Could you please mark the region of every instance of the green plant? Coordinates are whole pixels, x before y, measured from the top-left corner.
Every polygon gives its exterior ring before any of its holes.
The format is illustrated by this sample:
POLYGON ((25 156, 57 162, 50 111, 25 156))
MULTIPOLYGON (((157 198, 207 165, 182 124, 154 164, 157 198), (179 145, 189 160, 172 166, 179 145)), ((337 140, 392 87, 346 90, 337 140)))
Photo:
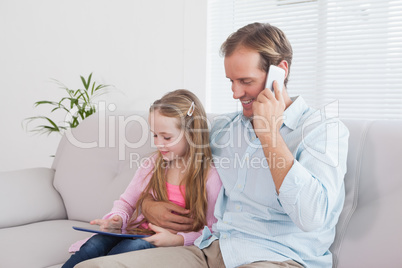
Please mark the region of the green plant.
POLYGON ((43 134, 47 134, 56 133, 63 134, 66 129, 77 127, 81 121, 96 112, 96 107, 92 100, 96 97, 107 92, 106 89, 110 86, 101 84, 97 85, 94 81, 91 85, 92 72, 86 80, 83 76, 80 76, 84 89, 71 90, 63 84, 56 80, 53 81, 60 85, 60 88, 65 90, 68 96, 64 97, 59 101, 52 101, 44 100, 35 102, 33 106, 37 107, 41 105, 49 105, 53 107, 50 113, 60 110, 65 111, 65 121, 58 123, 46 116, 37 116, 26 118, 26 127, 28 130, 28 125, 33 121, 42 121, 46 122, 28 131, 36 132, 43 134))

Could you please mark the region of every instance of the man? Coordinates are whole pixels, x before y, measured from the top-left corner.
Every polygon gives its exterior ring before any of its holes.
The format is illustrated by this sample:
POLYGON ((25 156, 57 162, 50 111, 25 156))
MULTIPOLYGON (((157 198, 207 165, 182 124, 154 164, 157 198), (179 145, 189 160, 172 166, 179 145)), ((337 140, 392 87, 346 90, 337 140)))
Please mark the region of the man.
MULTIPOLYGON (((215 163, 223 184, 215 209, 215 215, 218 220, 212 232, 206 228, 194 246, 152 249, 92 260, 76 267, 116 267, 120 265, 131 267, 332 267, 332 258, 329 248, 335 237, 335 226, 342 209, 344 200, 344 187, 343 180, 346 169, 348 130, 340 121, 307 106, 302 97, 290 98, 286 88, 292 60, 292 48, 282 31, 268 24, 255 23, 243 27, 229 37, 222 46, 226 75, 232 84, 233 97, 242 102, 243 112, 217 117, 211 132, 211 146, 215 163), (278 83, 274 83, 274 93, 264 87, 268 69, 271 64, 284 69, 286 77, 281 93, 278 83)), ((148 201, 143 204, 143 212, 149 221, 166 228, 177 230, 178 226, 184 230, 191 220, 170 212, 187 213, 168 204, 148 201)))

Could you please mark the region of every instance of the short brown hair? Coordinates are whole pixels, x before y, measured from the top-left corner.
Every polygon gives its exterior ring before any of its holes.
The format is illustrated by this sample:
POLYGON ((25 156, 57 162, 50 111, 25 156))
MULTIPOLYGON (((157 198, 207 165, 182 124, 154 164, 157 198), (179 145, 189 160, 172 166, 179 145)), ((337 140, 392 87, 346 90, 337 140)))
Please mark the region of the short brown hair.
POLYGON ((259 68, 267 73, 270 64, 277 65, 283 60, 288 61, 288 75, 285 81, 285 85, 287 84, 290 71, 291 62, 292 62, 293 51, 290 43, 283 32, 278 28, 267 23, 251 23, 239 29, 230 35, 222 45, 220 51, 224 57, 229 56, 239 47, 245 47, 257 51, 260 55, 260 61, 259 68))

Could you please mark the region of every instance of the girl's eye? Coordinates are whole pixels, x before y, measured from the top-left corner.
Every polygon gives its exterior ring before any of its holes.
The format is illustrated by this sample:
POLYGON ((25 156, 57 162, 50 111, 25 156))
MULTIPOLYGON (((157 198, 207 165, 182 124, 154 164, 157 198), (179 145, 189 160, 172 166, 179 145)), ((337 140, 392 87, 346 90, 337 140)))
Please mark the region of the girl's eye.
POLYGON ((152 136, 155 138, 158 136, 155 134, 152 136))
POLYGON ((172 138, 170 137, 164 137, 165 140, 170 140, 172 138))

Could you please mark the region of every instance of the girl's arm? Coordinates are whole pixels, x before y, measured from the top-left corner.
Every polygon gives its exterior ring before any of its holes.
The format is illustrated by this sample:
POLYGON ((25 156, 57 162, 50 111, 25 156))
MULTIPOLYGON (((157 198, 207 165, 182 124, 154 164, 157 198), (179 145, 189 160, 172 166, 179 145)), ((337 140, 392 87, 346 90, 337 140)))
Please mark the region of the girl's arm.
MULTIPOLYGON (((151 176, 151 172, 153 168, 153 165, 145 164, 147 165, 140 166, 130 183, 123 194, 122 194, 118 200, 114 201, 114 205, 111 211, 102 218, 105 219, 111 219, 116 215, 122 217, 122 227, 123 229, 127 227, 127 224, 133 214, 137 202, 142 192, 143 192, 149 181, 151 176)), ((148 161, 152 161, 151 157, 148 161)))

